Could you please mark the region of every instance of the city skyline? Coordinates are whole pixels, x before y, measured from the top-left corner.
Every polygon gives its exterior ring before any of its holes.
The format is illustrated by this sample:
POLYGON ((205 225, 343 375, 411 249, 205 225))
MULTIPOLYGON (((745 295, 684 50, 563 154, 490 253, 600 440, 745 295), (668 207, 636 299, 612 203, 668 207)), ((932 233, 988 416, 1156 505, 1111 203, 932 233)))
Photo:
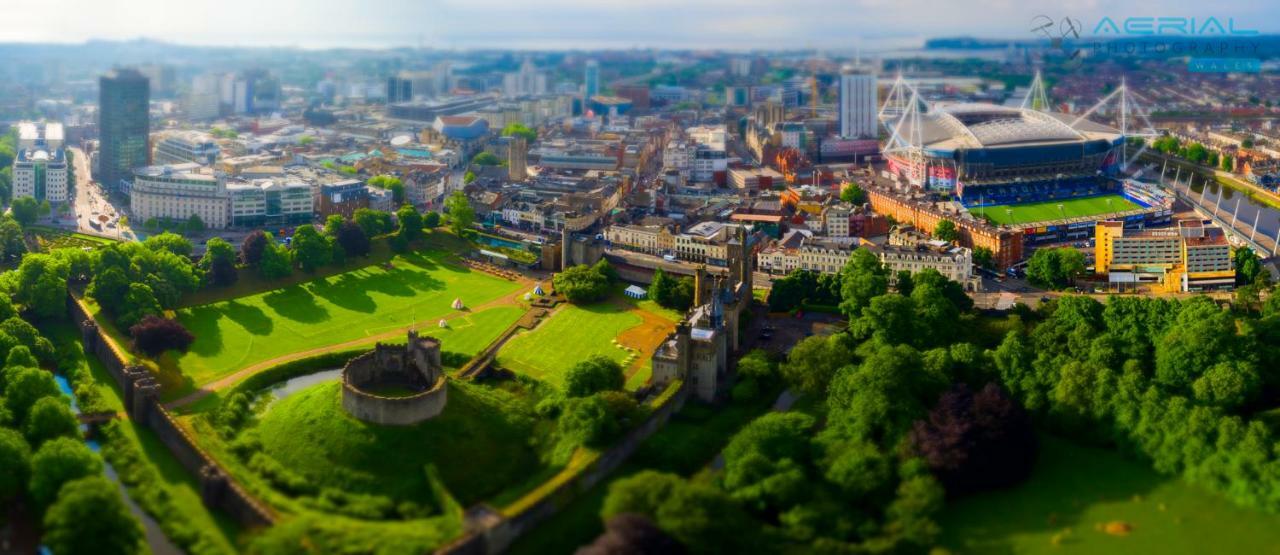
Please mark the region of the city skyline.
POLYGON ((381 0, 368 3, 353 11, 338 3, 290 0, 262 5, 241 0, 192 3, 178 13, 170 4, 154 0, 96 3, 64 0, 45 4, 21 4, 10 7, 6 29, 0 31, 0 43, 78 43, 88 40, 130 40, 142 38, 195 46, 299 47, 307 49, 420 47, 463 50, 501 48, 525 50, 667 48, 712 48, 733 50, 799 48, 872 51, 920 46, 928 38, 967 36, 1011 39, 1039 37, 1031 30, 1035 17, 1045 16, 1055 20, 1068 17, 1081 22, 1086 36, 1102 18, 1161 17, 1214 18, 1266 34, 1280 32, 1280 7, 1240 1, 1220 2, 1211 8, 1191 1, 1161 2, 1088 1, 1066 7, 1051 1, 980 0, 959 6, 914 0, 908 2, 805 0, 783 4, 753 0, 734 2, 711 0, 692 5, 671 0, 588 2, 561 0, 531 4, 511 0, 437 1, 381 0), (64 16, 58 20, 46 17, 53 10, 64 16), (931 18, 919 18, 926 9, 931 18))

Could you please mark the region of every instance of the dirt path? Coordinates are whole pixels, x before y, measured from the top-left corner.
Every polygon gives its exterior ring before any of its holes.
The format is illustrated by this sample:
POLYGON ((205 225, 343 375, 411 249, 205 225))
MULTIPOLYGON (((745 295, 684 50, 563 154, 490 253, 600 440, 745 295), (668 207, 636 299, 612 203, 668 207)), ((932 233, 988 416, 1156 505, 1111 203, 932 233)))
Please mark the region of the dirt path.
MULTIPOLYGON (((196 391, 165 404, 166 408, 175 409, 192 404, 215 392, 228 388, 257 373, 278 365, 295 360, 358 347, 380 341, 399 338, 412 329, 435 324, 435 322, 422 321, 388 331, 339 343, 291 353, 255 363, 208 383, 201 385, 196 391)), ((534 280, 525 278, 517 281, 522 286, 515 292, 446 316, 444 320, 451 320, 480 312, 489 308, 504 306, 520 306, 523 296, 534 284, 534 280)))
POLYGON ((620 344, 637 350, 641 354, 625 370, 625 375, 629 379, 642 369, 644 365, 671 331, 675 329, 675 324, 664 318, 640 308, 628 305, 629 311, 641 318, 642 322, 638 325, 622 331, 617 338, 620 344))

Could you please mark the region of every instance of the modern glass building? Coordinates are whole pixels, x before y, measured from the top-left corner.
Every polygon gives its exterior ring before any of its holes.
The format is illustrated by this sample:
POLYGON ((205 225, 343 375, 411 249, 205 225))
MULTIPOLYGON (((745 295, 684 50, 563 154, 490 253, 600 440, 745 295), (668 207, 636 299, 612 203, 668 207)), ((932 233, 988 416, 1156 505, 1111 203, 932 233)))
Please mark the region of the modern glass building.
POLYGON ((599 65, 597 61, 593 60, 586 61, 584 72, 584 99, 588 101, 600 93, 599 84, 599 65))
POLYGON ((100 142, 97 173, 99 182, 110 191, 121 191, 121 181, 132 180, 134 169, 148 166, 150 162, 149 135, 149 100, 150 94, 148 77, 133 69, 115 69, 102 76, 99 82, 99 130, 100 142))

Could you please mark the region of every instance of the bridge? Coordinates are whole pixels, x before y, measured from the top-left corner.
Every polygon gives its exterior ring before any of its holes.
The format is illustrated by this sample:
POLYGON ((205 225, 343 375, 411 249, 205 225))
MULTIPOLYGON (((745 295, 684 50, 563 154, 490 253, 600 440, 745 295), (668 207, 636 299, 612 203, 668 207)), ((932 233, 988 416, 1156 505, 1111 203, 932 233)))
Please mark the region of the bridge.
MULTIPOLYGON (((1167 163, 1162 170, 1158 182, 1164 188, 1174 193, 1177 198, 1188 203, 1202 216, 1211 220, 1237 241, 1249 245, 1262 259, 1275 257, 1280 246, 1280 229, 1274 237, 1258 233, 1260 220, 1265 209, 1260 207, 1256 209, 1251 223, 1247 217, 1243 219, 1239 218, 1240 205, 1246 194, 1238 191, 1234 205, 1223 207, 1223 191, 1227 186, 1218 182, 1218 192, 1215 199, 1208 191, 1208 187, 1202 189, 1202 193, 1196 193, 1191 187, 1196 174, 1190 172, 1184 183, 1180 179, 1182 169, 1178 168, 1172 179, 1167 179, 1167 163)), ((1204 185, 1210 182, 1209 177, 1204 177, 1204 185)))

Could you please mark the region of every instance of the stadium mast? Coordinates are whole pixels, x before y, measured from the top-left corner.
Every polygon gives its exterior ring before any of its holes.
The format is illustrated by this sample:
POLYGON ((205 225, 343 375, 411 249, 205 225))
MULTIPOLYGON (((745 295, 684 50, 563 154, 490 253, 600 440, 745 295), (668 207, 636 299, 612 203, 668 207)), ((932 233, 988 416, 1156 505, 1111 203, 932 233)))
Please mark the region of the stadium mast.
POLYGON ((920 115, 922 108, 927 108, 927 104, 920 98, 918 91, 908 85, 903 85, 911 91, 910 99, 906 104, 905 112, 898 119, 895 126, 889 127, 889 121, 884 122, 890 133, 884 154, 897 153, 905 154, 909 166, 910 180, 917 185, 923 183, 924 172, 923 147, 923 136, 920 115), (904 125, 909 125, 905 138, 902 132, 904 125))
MULTIPOLYGON (((1129 166, 1128 141, 1129 137, 1152 138, 1160 135, 1149 119, 1149 113, 1145 106, 1146 100, 1128 87, 1126 78, 1122 78, 1121 86, 1100 100, 1074 120, 1070 125, 1074 130, 1082 122, 1096 112, 1113 115, 1126 142, 1122 150, 1122 171, 1127 171, 1129 166), (1137 127, 1131 128, 1135 123, 1137 127)), ((1145 139, 1141 149, 1133 155, 1134 160, 1149 148, 1145 139)))
POLYGON ((1020 107, 1023 109, 1028 109, 1045 112, 1050 111, 1050 105, 1048 101, 1045 87, 1040 70, 1037 70, 1034 77, 1027 94, 1024 98, 1020 107))

